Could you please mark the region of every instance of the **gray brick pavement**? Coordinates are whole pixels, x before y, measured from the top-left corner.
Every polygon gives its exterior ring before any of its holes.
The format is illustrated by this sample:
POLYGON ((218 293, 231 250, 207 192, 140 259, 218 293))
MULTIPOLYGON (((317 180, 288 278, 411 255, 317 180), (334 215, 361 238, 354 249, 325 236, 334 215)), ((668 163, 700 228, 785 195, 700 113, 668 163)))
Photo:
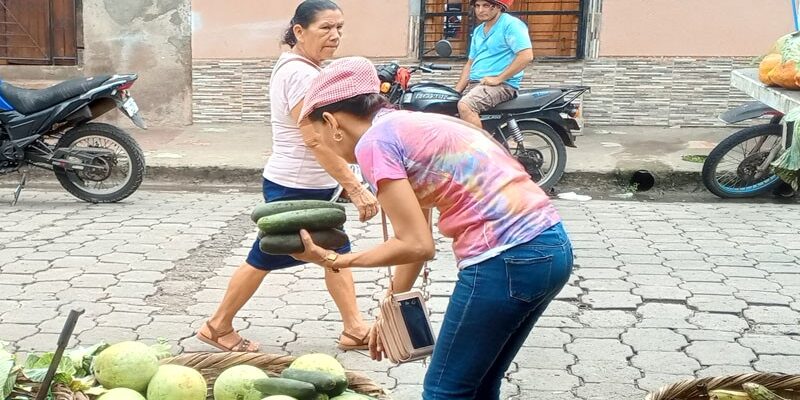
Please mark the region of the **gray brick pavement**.
MULTIPOLYGON (((760 204, 756 213, 746 204, 669 204, 595 201, 578 203, 557 201, 577 249, 573 280, 545 314, 516 359, 502 390, 504 399, 639 399, 656 387, 690 376, 706 376, 753 371, 800 373, 800 342, 795 335, 800 333, 799 222, 782 217, 800 210, 800 206, 760 204)), ((0 218, 18 223, 0 228, 0 337, 18 351, 45 351, 54 348, 59 327, 71 307, 86 307, 72 344, 166 337, 181 351, 210 351, 191 336, 220 300, 228 279, 247 252, 255 231, 246 216, 259 197, 254 194, 139 192, 125 203, 101 206, 81 203, 62 193, 27 190, 18 206, 0 208, 0 218)), ((272 273, 235 322, 246 336, 262 342, 266 351, 295 354, 317 351, 335 354, 347 368, 363 371, 393 392, 396 399, 417 399, 425 367, 421 363, 399 366, 371 361, 361 352, 338 353, 334 343, 341 327, 339 315, 324 287, 320 268, 308 266, 272 273)), ((431 309, 437 330, 457 272, 447 242, 438 238, 439 255, 432 263, 431 309)), ((359 306, 370 315, 386 284, 382 271, 356 271, 359 306)), ((377 220, 362 226, 350 207, 348 228, 357 250, 381 242, 377 220)))

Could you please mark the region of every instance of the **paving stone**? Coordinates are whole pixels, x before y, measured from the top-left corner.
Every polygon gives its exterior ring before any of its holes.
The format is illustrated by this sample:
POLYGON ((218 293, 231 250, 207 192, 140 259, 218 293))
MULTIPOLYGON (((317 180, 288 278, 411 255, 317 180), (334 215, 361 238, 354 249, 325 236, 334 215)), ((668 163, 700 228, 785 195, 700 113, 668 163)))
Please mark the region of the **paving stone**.
POLYGON ((625 328, 617 327, 619 328, 604 328, 583 327, 579 328, 568 328, 562 329, 574 338, 609 338, 618 339, 625 330, 625 328))
POLYGON ((757 264, 755 261, 749 258, 742 256, 710 256, 706 258, 707 262, 714 265, 718 267, 723 266, 730 266, 751 267, 757 264))
POLYGON ((747 365, 711 365, 713 366, 706 367, 696 372, 696 377, 715 377, 729 375, 733 375, 745 373, 750 373, 755 372, 754 367, 747 365))
POLYGON ((557 348, 563 348, 564 345, 572 341, 571 335, 556 328, 543 328, 538 326, 533 329, 523 345, 523 347, 534 347, 557 348))
POLYGON ((726 331, 741 332, 750 327, 747 321, 740 317, 734 315, 699 312, 689 319, 689 322, 702 329, 719 330, 726 331))
POLYGON ((749 278, 733 277, 725 280, 726 284, 739 290, 748 290, 761 291, 774 292, 780 289, 780 285, 763 278, 749 278))
POLYGON ((686 337, 690 342, 699 341, 725 341, 732 342, 741 337, 740 332, 704 329, 678 329, 677 332, 686 337))
POLYGON ((5 324, 38 324, 49 319, 54 318, 57 314, 56 310, 45 308, 29 308, 19 308, 12 310, 0 315, 0 320, 5 324))
POLYGON ((631 347, 621 344, 618 340, 610 339, 598 339, 578 338, 571 343, 566 345, 567 351, 575 355, 579 360, 616 361, 621 362, 633 354, 631 347))
POLYGON ((632 328, 622 335, 622 339, 623 343, 631 346, 635 352, 648 351, 677 351, 688 344, 686 340, 683 336, 668 329, 652 329, 632 328))
POLYGON ((708 271, 688 270, 682 270, 678 271, 674 271, 671 275, 680 279, 686 282, 722 282, 725 277, 723 275, 708 271))
POLYGON ((744 347, 737 343, 714 341, 698 341, 690 344, 685 350, 688 355, 696 359, 703 365, 748 365, 757 358, 751 349, 744 347))
MULTIPOLYGON (((585 279, 579 283, 581 287, 590 291, 617 291, 628 292, 636 286, 629 282, 624 281, 617 278, 618 279, 585 279)), ((611 270, 617 272, 624 276, 624 273, 615 270, 611 270)), ((587 271, 597 271, 591 269, 587 271)))
POLYGON ((667 275, 674 270, 673 269, 665 266, 652 264, 626 264, 619 268, 622 271, 630 275, 667 275))
POLYGON ((596 310, 602 310, 606 309, 613 310, 635 310, 642 301, 641 297, 625 292, 601 292, 593 291, 581 297, 582 302, 587 304, 596 310))
POLYGON ((4 342, 15 343, 20 341, 23 339, 33 336, 39 332, 39 330, 35 324, 26 324, 6 323, 4 322, 0 331, 0 342, 4 342))
POLYGON ((674 277, 663 275, 630 275, 624 279, 633 283, 640 287, 649 286, 666 286, 677 287, 681 283, 680 279, 674 277))
POLYGON ((562 369, 566 370, 568 366, 573 365, 576 361, 575 356, 566 352, 561 348, 541 348, 527 347, 518 354, 515 360, 518 364, 526 368, 541 369, 562 369))
POLYGON ((636 368, 629 366, 627 362, 591 361, 593 360, 581 360, 574 365, 570 369, 573 374, 579 377, 586 383, 628 383, 634 381, 642 376, 641 372, 636 368))
POLYGON ((679 288, 666 286, 644 286, 642 287, 638 287, 632 290, 633 294, 638 295, 645 301, 657 301, 661 300, 672 301, 680 301, 684 300, 690 296, 690 292, 679 288))
POLYGON ((694 309, 698 311, 728 313, 739 313, 748 306, 746 302, 731 296, 696 295, 687 300, 687 304, 694 309))
POLYGON ((582 293, 583 295, 583 291, 579 288, 575 286, 569 285, 565 285, 556 297, 556 299, 561 300, 577 300, 582 293))
POLYGON ((645 373, 650 372, 681 375, 686 374, 691 375, 696 370, 700 368, 698 361, 688 356, 682 352, 666 351, 641 351, 632 357, 631 361, 632 365, 645 371, 645 373))
POLYGON ((762 372, 794 374, 800 374, 800 356, 788 356, 784 355, 780 356, 772 355, 761 355, 754 365, 755 369, 762 372))
POLYGON ((712 271, 715 265, 705 261, 691 260, 672 260, 664 263, 665 266, 678 271, 682 270, 701 271, 712 271))
POLYGON ((646 393, 631 384, 607 383, 589 383, 578 388, 577 393, 582 399, 589 400, 606 400, 610 399, 621 400, 640 400, 645 397, 646 393))
POLYGON ((519 368, 519 370, 511 375, 514 379, 520 382, 520 389, 525 389, 539 391, 568 391, 575 387, 579 386, 579 379, 564 370, 545 370, 539 369, 519 368))
POLYGON ((705 294, 712 295, 731 295, 738 290, 734 287, 723 283, 711 282, 687 282, 679 285, 680 288, 690 291, 695 295, 705 294))
POLYGON ((70 280, 71 287, 76 288, 104 288, 112 286, 119 282, 115 275, 107 274, 90 274, 86 273, 70 280))
POLYGON ((638 387, 649 392, 655 391, 667 385, 671 385, 688 379, 694 379, 694 375, 684 374, 674 375, 676 374, 665 374, 650 372, 646 372, 645 377, 637 380, 636 382, 638 387))
POLYGON ((792 298, 778 293, 758 291, 739 291, 733 294, 734 296, 745 301, 750 305, 788 305, 792 302, 792 298))
POLYGON ((797 324, 800 320, 800 313, 797 312, 788 307, 776 306, 753 306, 744 311, 744 316, 749 320, 757 324, 797 324))
POLYGON ((769 354, 778 355, 800 355, 800 341, 791 338, 786 336, 762 335, 750 334, 746 334, 737 342, 742 345, 751 349, 759 355, 769 354))
POLYGON ((599 328, 627 327, 633 325, 636 321, 636 317, 631 313, 615 310, 585 310, 578 316, 578 320, 582 323, 588 326, 599 328))

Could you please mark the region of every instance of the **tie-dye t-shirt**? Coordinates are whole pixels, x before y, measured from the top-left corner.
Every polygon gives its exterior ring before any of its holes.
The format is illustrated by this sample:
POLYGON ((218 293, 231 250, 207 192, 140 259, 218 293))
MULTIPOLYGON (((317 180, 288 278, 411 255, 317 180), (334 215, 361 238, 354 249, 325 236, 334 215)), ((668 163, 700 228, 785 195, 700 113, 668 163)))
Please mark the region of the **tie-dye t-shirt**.
POLYGON ((383 110, 376 116, 372 126, 360 139, 355 150, 356 158, 366 180, 375 190, 382 179, 408 179, 423 208, 437 208, 440 213, 438 228, 443 235, 454 239, 453 246, 460 269, 496 256, 505 249, 530 241, 543 231, 560 222, 560 217, 547 196, 530 178, 521 165, 501 146, 481 131, 466 126, 456 119, 435 114, 383 110))

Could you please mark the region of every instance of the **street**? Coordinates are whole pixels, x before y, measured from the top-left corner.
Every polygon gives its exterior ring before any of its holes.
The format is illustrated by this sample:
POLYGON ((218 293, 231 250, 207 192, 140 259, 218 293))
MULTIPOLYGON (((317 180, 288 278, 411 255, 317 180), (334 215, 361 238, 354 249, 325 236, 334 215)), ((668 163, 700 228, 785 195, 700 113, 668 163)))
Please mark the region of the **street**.
MULTIPOLYGON (((754 371, 800 373, 800 227, 800 204, 706 202, 702 203, 611 201, 574 202, 555 200, 575 245, 576 263, 572 279, 536 326, 512 367, 503 388, 503 399, 643 399, 647 392, 684 378, 754 371)), ((257 193, 140 190, 122 204, 94 205, 80 202, 61 190, 26 189, 17 206, 9 207, 10 190, 5 190, 0 198, 0 341, 9 342, 12 352, 52 351, 70 308, 85 307, 70 345, 87 345, 102 341, 167 339, 176 351, 214 351, 194 338, 194 332, 214 310, 233 271, 245 258, 256 232, 248 213, 260 199, 257 193)), ((255 297, 244 308, 235 323, 245 337, 261 342, 263 352, 298 355, 310 352, 334 353, 347 369, 363 371, 390 391, 396 400, 418 399, 426 366, 419 362, 399 366, 371 361, 363 352, 339 352, 334 345, 341 329, 339 313, 325 289, 321 267, 307 266, 271 273, 255 297)), ((437 235, 437 257, 432 263, 431 307, 437 331, 457 272, 448 241, 437 235)), ((387 284, 384 269, 354 271, 361 311, 372 314, 387 284)), ((361 225, 353 206, 349 204, 347 230, 357 251, 381 242, 380 217, 361 225)))

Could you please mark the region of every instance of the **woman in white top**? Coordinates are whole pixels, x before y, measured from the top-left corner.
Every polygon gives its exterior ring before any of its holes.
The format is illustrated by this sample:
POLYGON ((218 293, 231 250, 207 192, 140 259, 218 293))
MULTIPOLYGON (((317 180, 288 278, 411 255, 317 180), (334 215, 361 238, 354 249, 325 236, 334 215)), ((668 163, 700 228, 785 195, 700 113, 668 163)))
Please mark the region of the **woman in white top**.
MULTIPOLYGON (((263 171, 263 192, 265 201, 312 199, 330 200, 340 183, 358 209, 362 222, 377 214, 377 201, 371 193, 363 188, 344 160, 328 149, 320 146, 316 135, 310 125, 298 127, 297 122, 309 84, 319 74, 321 62, 331 58, 339 45, 344 18, 341 9, 330 0, 307 0, 299 5, 282 42, 291 47, 291 51, 282 54, 273 69, 270 82, 271 122, 273 137, 273 151, 263 171)), ((226 351, 258 351, 259 344, 244 338, 233 328, 233 318, 256 291, 269 271, 303 264, 289 256, 275 256, 261 252, 256 239, 246 260, 232 276, 223 300, 214 314, 198 331, 197 339, 226 351)), ((326 285, 342 316, 344 328, 339 339, 339 348, 346 350, 367 348, 369 327, 365 324, 356 302, 352 273, 348 270, 340 273, 325 272, 326 285)), ((349 243, 337 252, 344 253, 351 251, 349 243)))

